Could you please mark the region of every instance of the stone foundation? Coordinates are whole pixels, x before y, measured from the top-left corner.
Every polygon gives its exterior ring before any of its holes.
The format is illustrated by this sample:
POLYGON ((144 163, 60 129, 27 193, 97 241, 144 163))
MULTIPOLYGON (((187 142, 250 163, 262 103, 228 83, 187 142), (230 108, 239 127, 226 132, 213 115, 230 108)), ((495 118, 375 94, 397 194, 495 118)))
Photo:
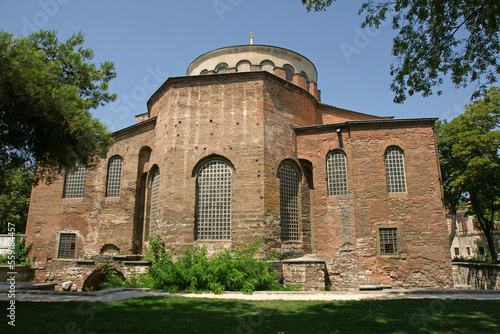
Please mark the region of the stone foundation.
POLYGON ((15 265, 14 270, 11 270, 9 266, 0 266, 0 282, 5 282, 11 275, 7 274, 10 272, 14 272, 16 273, 15 278, 16 278, 16 282, 30 282, 33 277, 33 271, 30 267, 24 266, 16 266, 15 265))
POLYGON ((99 290, 98 285, 103 277, 101 270, 104 266, 111 266, 115 267, 119 275, 126 277, 131 275, 143 273, 147 271, 149 267, 149 263, 145 261, 138 261, 136 256, 132 257, 128 256, 103 256, 92 260, 51 260, 44 263, 37 263, 34 267, 34 282, 46 282, 57 283, 55 290, 62 290, 62 284, 68 281, 73 282, 71 290, 76 291, 84 291, 99 290))
POLYGON ((314 256, 305 256, 300 258, 285 260, 282 261, 283 278, 283 283, 285 286, 290 285, 302 285, 308 290, 318 291, 325 290, 326 286, 330 285, 325 260, 314 256))
POLYGON ((500 290, 500 264, 473 263, 461 262, 460 263, 452 263, 454 287, 456 289, 469 289, 492 290, 500 290))

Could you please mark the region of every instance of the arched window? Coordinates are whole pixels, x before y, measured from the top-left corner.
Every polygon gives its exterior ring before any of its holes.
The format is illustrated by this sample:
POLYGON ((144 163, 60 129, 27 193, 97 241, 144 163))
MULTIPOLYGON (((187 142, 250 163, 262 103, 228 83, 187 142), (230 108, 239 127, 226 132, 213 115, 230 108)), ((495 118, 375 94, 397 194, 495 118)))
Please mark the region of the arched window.
POLYGON ((120 195, 121 183, 122 173, 123 159, 119 156, 114 156, 109 160, 108 169, 107 187, 106 196, 109 197, 119 197, 120 195))
POLYGON ((217 74, 218 73, 226 73, 226 68, 227 70, 228 66, 226 63, 222 63, 217 65, 215 70, 217 74))
POLYGON ((293 79, 294 70, 292 66, 290 65, 284 65, 283 68, 285 70, 286 74, 286 80, 288 81, 292 81, 293 79))
POLYGON ((389 193, 397 193, 406 192, 406 185, 404 165, 404 157, 403 152, 400 148, 396 147, 388 147, 385 152, 385 162, 386 172, 387 188, 389 193))
POLYGON ((288 164, 283 164, 278 171, 278 176, 280 180, 280 210, 281 222, 280 226, 281 230, 281 241, 298 240, 299 238, 299 219, 298 200, 299 178, 294 168, 288 164))
POLYGON ((200 167, 197 177, 197 222, 196 235, 198 240, 219 240, 230 239, 231 211, 231 184, 232 170, 223 160, 211 160, 200 167))
POLYGON ((307 83, 309 81, 307 73, 305 71, 301 71, 300 73, 305 79, 307 83))
POLYGON ((85 193, 86 175, 87 171, 86 167, 80 167, 78 170, 72 173, 66 173, 64 191, 63 198, 83 198, 85 193))
POLYGON ((273 73, 275 66, 275 65, 272 61, 268 60, 265 60, 260 63, 260 64, 263 71, 267 71, 271 73, 273 73))
POLYGON ((151 180, 151 194, 150 217, 150 236, 155 236, 157 228, 158 208, 158 192, 160 181, 160 174, 159 169, 156 169, 151 180))
POLYGON ((327 156, 327 172, 328 188, 329 196, 341 195, 345 195, 348 193, 347 180, 346 155, 341 151, 331 151, 327 156))

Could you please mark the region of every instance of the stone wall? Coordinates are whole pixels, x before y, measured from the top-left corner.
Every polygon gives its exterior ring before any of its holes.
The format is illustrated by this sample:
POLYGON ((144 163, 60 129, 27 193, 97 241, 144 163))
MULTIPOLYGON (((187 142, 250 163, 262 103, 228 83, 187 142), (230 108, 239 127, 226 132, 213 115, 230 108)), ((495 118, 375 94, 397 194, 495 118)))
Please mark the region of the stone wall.
POLYGON ((101 269, 105 266, 113 266, 119 274, 125 277, 136 274, 146 273, 149 267, 148 262, 142 261, 138 261, 134 258, 123 256, 116 256, 114 257, 99 257, 95 260, 69 260, 55 259, 47 262, 43 265, 40 264, 34 271, 34 282, 47 283, 45 282, 57 283, 55 290, 62 290, 62 283, 69 281, 73 283, 72 290, 77 291, 85 291, 84 287, 94 287, 90 290, 99 290, 99 283, 104 278, 101 274, 101 269))
POLYGON ((301 258, 282 261, 282 271, 283 283, 285 286, 292 285, 302 286, 307 290, 320 291, 330 287, 330 282, 326 265, 324 259, 311 256, 306 256, 301 258))
POLYGON ((80 290, 85 278, 94 273, 96 264, 90 261, 57 259, 60 233, 76 233, 75 259, 93 258, 110 250, 120 254, 142 252, 142 242, 151 234, 160 234, 167 248, 177 255, 194 246, 197 220, 197 173, 200 167, 211 159, 224 160, 231 168, 231 238, 220 240, 198 240, 212 253, 222 249, 250 244, 263 238, 265 255, 279 250, 287 260, 313 254, 325 260, 319 267, 289 264, 287 268, 288 280, 298 281, 316 276, 318 287, 330 279, 333 289, 354 288, 364 285, 390 285, 394 287, 447 288, 451 286, 452 277, 446 226, 432 120, 392 121, 322 105, 308 92, 267 72, 248 72, 222 75, 169 78, 148 102, 149 119, 115 133, 116 142, 101 161, 87 172, 85 197, 76 199, 63 198, 64 176, 49 185, 41 184, 33 189, 27 227, 27 242, 33 242, 32 254, 35 258, 36 280, 44 282, 72 280, 80 290), (293 166, 299 176, 299 240, 282 241, 280 237, 280 184, 277 171, 284 162, 293 166), (384 159, 385 149, 393 144, 404 151, 407 193, 387 193, 384 159), (328 196, 326 156, 332 150, 342 150, 347 158, 348 195, 328 196), (122 183, 120 197, 108 198, 106 192, 109 159, 116 155, 123 157, 122 183), (380 256, 379 228, 388 226, 398 228, 399 252, 396 256, 380 256), (157 169, 160 173, 157 219, 150 222, 152 176, 157 169), (346 123, 327 125, 322 122, 350 120, 346 123), (320 272, 324 265, 327 271, 322 278, 320 272))
POLYGON ((433 127, 433 121, 403 122, 382 120, 373 122, 360 121, 336 126, 298 129, 297 145, 300 159, 306 159, 314 165, 315 218, 317 255, 326 259, 333 290, 345 286, 356 288, 360 285, 388 285, 401 288, 419 287, 424 288, 449 288, 452 284, 451 266, 447 241, 448 234, 443 204, 433 127), (328 196, 326 158, 331 150, 340 150, 347 156, 348 195, 328 196), (387 193, 384 151, 391 146, 397 146, 403 150, 407 191, 402 193, 387 193), (380 255, 379 228, 398 228, 399 253, 394 256, 380 255))
POLYGON ((471 263, 463 262, 459 263, 455 262, 452 264, 454 285, 455 289, 475 289, 500 290, 500 265, 498 264, 471 263))
POLYGON ((28 266, 24 266, 20 265, 14 267, 14 270, 11 270, 9 266, 3 265, 1 266, 0 267, 0 282, 4 282, 13 275, 10 275, 9 272, 17 273, 13 276, 15 276, 15 281, 18 282, 28 282, 32 280, 33 276, 33 270, 28 266))

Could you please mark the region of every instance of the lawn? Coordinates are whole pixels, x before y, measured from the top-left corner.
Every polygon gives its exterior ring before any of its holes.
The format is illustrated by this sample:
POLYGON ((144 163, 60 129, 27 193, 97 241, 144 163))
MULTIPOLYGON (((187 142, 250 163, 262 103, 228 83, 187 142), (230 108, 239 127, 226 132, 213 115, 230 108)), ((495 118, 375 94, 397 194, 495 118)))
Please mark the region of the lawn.
MULTIPOLYGON (((412 300, 308 302, 300 301, 242 301, 207 299, 194 299, 178 297, 153 297, 155 298, 132 299, 115 303, 78 303, 72 302, 46 303, 16 302, 16 328, 9 327, 5 315, 0 326, 0 333, 133 333, 324 333, 500 333, 500 301, 450 300, 412 300)), ((0 302, 0 307, 5 314, 9 302, 0 302)))

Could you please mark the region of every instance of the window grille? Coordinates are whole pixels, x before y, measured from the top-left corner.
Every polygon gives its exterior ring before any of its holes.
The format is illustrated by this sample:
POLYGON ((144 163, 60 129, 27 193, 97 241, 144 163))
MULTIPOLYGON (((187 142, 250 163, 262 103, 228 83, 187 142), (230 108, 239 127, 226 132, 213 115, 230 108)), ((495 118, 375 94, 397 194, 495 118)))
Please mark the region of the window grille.
POLYGON ((64 198, 83 198, 85 193, 86 174, 87 170, 85 167, 81 167, 73 173, 66 173, 66 177, 64 191, 64 198))
POLYGON ((299 238, 299 225, 298 220, 299 216, 298 203, 298 197, 299 181, 297 173, 293 167, 289 165, 283 165, 279 170, 278 175, 280 182, 280 194, 281 234, 281 241, 298 240, 299 238))
POLYGON ((66 259, 70 259, 75 258, 76 240, 76 234, 71 233, 69 234, 60 234, 59 244, 58 257, 59 258, 66 259))
POLYGON ((386 150, 385 155, 386 176, 387 184, 387 188, 389 193, 397 193, 406 192, 406 185, 404 165, 404 160, 403 153, 400 148, 395 147, 391 147, 386 150))
POLYGON ((347 182, 346 157, 344 153, 339 151, 335 151, 329 153, 327 157, 327 175, 329 194, 330 196, 339 195, 345 195, 348 193, 347 182))
POLYGON ((230 239, 231 209, 231 182, 232 170, 225 162, 218 160, 214 160, 208 162, 201 167, 198 174, 197 187, 197 210, 197 239, 202 240, 217 240, 230 239))
POLYGON ((285 70, 286 76, 286 80, 291 82, 293 79, 293 69, 289 66, 286 65, 282 68, 285 70))
POLYGON ((150 236, 156 236, 157 226, 158 198, 158 192, 160 180, 160 176, 159 169, 156 169, 153 175, 152 181, 151 194, 150 218, 150 236))
POLYGON ((120 195, 121 184, 122 172, 123 160, 120 156, 116 156, 110 159, 108 169, 107 192, 106 197, 119 197, 120 195))
POLYGON ((398 255, 399 253, 398 237, 397 228, 379 228, 380 248, 380 255, 398 255))
POLYGON ((226 73, 227 66, 224 65, 217 68, 217 73, 224 74, 222 73, 226 73))

